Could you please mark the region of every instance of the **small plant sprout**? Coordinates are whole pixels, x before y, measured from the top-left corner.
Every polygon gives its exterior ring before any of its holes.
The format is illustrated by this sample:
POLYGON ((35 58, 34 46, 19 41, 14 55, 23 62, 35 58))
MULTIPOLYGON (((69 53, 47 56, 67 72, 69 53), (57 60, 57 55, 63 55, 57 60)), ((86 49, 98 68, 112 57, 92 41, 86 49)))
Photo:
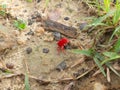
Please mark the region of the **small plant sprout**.
POLYGON ((6 14, 6 6, 7 8, 6 4, 2 4, 4 5, 0 5, 0 15, 5 16, 6 14))
POLYGON ((26 23, 22 20, 15 20, 14 22, 14 26, 20 30, 20 31, 26 28, 26 23))

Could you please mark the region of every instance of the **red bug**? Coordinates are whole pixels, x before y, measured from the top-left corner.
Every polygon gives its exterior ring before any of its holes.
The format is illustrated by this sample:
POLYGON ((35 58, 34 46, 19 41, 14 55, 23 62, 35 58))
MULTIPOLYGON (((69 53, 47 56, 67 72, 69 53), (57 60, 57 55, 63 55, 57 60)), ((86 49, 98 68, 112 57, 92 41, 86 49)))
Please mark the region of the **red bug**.
POLYGON ((60 39, 57 43, 58 47, 57 48, 58 52, 63 51, 64 53, 64 46, 66 46, 69 42, 70 41, 66 38, 64 38, 60 39))

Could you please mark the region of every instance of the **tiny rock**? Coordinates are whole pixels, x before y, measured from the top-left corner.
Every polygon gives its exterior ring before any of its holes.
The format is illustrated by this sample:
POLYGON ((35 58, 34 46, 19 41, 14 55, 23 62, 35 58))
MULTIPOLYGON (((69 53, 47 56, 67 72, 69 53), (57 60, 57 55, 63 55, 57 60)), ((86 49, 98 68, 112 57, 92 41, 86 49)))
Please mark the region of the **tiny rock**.
POLYGON ((61 36, 62 35, 58 32, 53 32, 54 38, 56 40, 60 40, 61 36))
POLYGON ((17 43, 21 45, 26 43, 26 40, 20 39, 19 40, 18 38, 17 43))
POLYGON ((22 32, 24 33, 21 33, 21 35, 17 37, 17 43, 21 45, 26 44, 26 42, 29 37, 30 36, 26 36, 26 32, 22 32))
POLYGON ((37 4, 38 3, 42 0, 37 0, 37 4))
POLYGON ((64 20, 66 20, 66 21, 70 19, 69 17, 65 17, 64 20))
POLYGON ((32 48, 30 47, 29 46, 26 50, 26 53, 29 54, 32 52, 32 48))
POLYGON ((80 30, 83 30, 87 25, 87 23, 85 22, 83 23, 81 23, 79 27, 80 30))
POLYGON ((28 19, 28 25, 32 25, 34 22, 34 20, 32 19, 28 19))
POLYGON ((61 63, 57 65, 56 70, 61 71, 65 69, 66 69, 67 66, 65 61, 62 61, 61 63))
POLYGON ((35 31, 37 36, 39 36, 43 34, 44 34, 45 31, 43 27, 40 27, 36 30, 35 31))
POLYGON ((31 30, 25 35, 32 35, 33 37, 34 33, 32 30, 31 30))
POLYGON ((14 68, 14 64, 10 63, 6 63, 6 67, 9 69, 13 69, 14 68))
POLYGON ((48 53, 49 51, 49 49, 47 48, 43 48, 43 53, 48 53))

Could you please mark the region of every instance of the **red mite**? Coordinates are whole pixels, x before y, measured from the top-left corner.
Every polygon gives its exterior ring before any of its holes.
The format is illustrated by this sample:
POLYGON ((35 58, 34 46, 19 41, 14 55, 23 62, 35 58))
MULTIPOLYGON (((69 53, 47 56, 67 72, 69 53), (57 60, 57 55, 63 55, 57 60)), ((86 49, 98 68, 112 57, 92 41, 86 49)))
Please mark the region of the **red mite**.
POLYGON ((57 43, 58 47, 57 48, 58 52, 63 51, 64 53, 64 46, 66 46, 69 42, 70 41, 66 38, 64 38, 60 39, 57 43))

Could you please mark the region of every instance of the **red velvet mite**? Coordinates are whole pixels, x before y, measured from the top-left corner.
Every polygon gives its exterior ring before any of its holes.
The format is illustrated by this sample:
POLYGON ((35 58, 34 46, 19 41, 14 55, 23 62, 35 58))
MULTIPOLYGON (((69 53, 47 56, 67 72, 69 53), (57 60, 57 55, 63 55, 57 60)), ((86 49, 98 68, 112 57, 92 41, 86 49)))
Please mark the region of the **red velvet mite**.
POLYGON ((70 41, 66 38, 64 38, 60 39, 57 43, 58 47, 57 46, 58 53, 60 51, 64 51, 64 46, 66 46, 69 42, 70 41))

